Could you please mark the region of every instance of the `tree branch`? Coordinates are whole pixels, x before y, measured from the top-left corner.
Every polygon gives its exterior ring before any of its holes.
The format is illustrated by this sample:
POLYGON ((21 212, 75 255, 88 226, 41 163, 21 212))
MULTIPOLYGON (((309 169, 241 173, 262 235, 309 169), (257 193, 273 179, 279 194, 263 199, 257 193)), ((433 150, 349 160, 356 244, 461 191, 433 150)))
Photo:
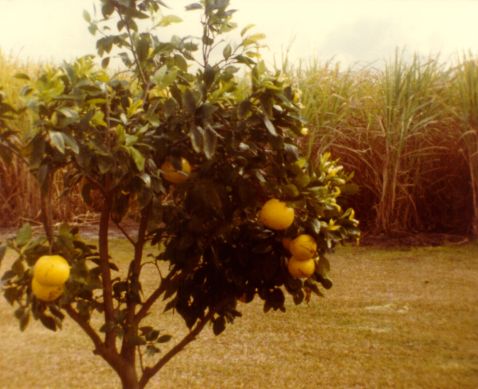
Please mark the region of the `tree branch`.
POLYGON ((126 365, 117 352, 113 349, 109 348, 102 342, 100 337, 87 320, 85 320, 70 304, 64 308, 68 314, 82 329, 88 336, 92 341, 95 347, 94 353, 100 355, 118 374, 122 378, 121 372, 125 369, 126 365))
POLYGON ((122 227, 120 223, 115 221, 116 222, 114 222, 117 227, 128 241, 134 246, 136 245, 136 243, 132 237, 131 239, 131 237, 126 230, 122 227))
POLYGON ((120 13, 118 9, 118 14, 120 18, 120 19, 124 24, 125 25, 129 41, 130 41, 130 49, 137 67, 140 78, 143 84, 145 91, 148 87, 148 81, 146 77, 138 57, 137 54, 135 46, 134 48, 134 43, 130 27, 126 21, 125 21, 123 16, 121 12, 120 13))
POLYGON ((52 219, 50 195, 51 191, 50 190, 52 182, 52 176, 50 172, 48 172, 45 178, 46 182, 42 184, 40 190, 41 212, 41 221, 47 238, 49 243, 50 249, 52 249, 53 237, 52 219))
MULTIPOLYGON (((151 211, 151 203, 142 210, 140 223, 138 229, 137 241, 134 244, 134 257, 130 266, 130 271, 128 275, 129 285, 133 287, 137 286, 139 289, 139 280, 141 271, 141 267, 143 255, 143 251, 146 240, 146 233, 151 211)), ((135 297, 131 298, 127 295, 127 307, 125 327, 124 329, 125 333, 122 344, 121 355, 132 363, 134 363, 135 347, 130 341, 131 336, 136 335, 137 329, 137 323, 135 320, 135 310, 138 303, 135 297)))
POLYGON ((183 339, 167 352, 157 363, 150 367, 145 368, 140 380, 139 383, 140 388, 144 388, 151 378, 168 362, 177 354, 181 351, 191 342, 196 339, 198 335, 203 329, 208 322, 212 319, 214 311, 209 311, 204 318, 201 319, 196 325, 188 334, 183 337, 183 339))
POLYGON ((134 323, 138 323, 147 315, 149 310, 156 301, 165 290, 167 286, 167 282, 171 279, 172 275, 170 272, 166 277, 161 280, 161 284, 156 288, 142 305, 140 309, 136 314, 134 319, 134 323))
POLYGON ((105 344, 107 348, 115 349, 114 313, 113 300, 113 295, 111 275, 111 270, 109 264, 109 253, 108 236, 110 212, 110 199, 105 196, 104 207, 101 213, 99 228, 99 254, 100 258, 99 265, 102 277, 103 295, 104 313, 106 329, 105 334, 105 344))
POLYGON ((70 304, 64 308, 68 314, 82 329, 89 337, 93 342, 95 346, 96 352, 100 353, 103 346, 103 344, 100 338, 96 332, 91 326, 88 321, 86 321, 70 304))

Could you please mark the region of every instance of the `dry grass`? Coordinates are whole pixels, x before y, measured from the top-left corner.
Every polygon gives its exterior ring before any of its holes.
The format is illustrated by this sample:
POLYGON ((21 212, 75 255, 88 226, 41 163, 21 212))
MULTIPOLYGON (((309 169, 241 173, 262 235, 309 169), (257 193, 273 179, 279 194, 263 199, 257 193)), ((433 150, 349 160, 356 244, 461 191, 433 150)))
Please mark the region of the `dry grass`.
MULTIPOLYGON (((325 299, 314 300, 307 306, 288 305, 288 312, 263 315, 261 303, 257 302, 241 307, 245 315, 216 339, 209 328, 191 345, 167 366, 152 382, 150 387, 173 388, 302 388, 309 387, 368 388, 379 387, 478 388, 478 296, 476 289, 478 278, 478 244, 463 246, 407 249, 342 248, 332 258, 335 285, 325 299)), ((11 309, 2 298, 0 302, 0 330, 3 334, 0 352, 0 387, 5 389, 38 388, 118 388, 120 383, 104 362, 92 354, 90 342, 68 319, 62 332, 52 333, 33 322, 24 333, 20 333, 11 309)), ((150 320, 178 338, 184 327, 175 316, 151 315, 150 320)), ((127 255, 121 242, 115 242, 114 246, 125 260, 127 255)), ((146 284, 155 283, 152 275, 145 280, 146 284)))
MULTIPOLYGON (((330 151, 348 171, 355 171, 355 180, 361 191, 350 198, 350 204, 355 209, 364 231, 392 235, 405 232, 433 232, 478 235, 478 59, 473 54, 466 54, 456 60, 456 64, 443 64, 436 58, 406 60, 403 52, 397 51, 396 55, 388 60, 384 68, 344 69, 332 62, 312 61, 294 68, 288 65, 286 58, 283 67, 296 82, 302 93, 303 113, 311 130, 304 150, 313 162, 321 152, 330 151)), ((39 207, 38 188, 25 166, 14 160, 10 163, 0 162, 0 226, 18 226, 25 219, 38 221, 39 207)), ((52 192, 53 216, 55 220, 74 220, 89 212, 82 203, 77 189, 67 192, 73 196, 63 197, 63 171, 56 174, 52 192)), ((22 84, 12 76, 18 72, 26 72, 34 78, 43 64, 22 64, 0 52, 0 85, 14 105, 21 103, 18 94, 22 84)), ((15 124, 23 134, 28 134, 31 126, 26 115, 15 124)))
POLYGON ((351 199, 364 230, 392 235, 398 232, 445 232, 478 234, 478 191, 477 122, 478 60, 470 54, 459 59, 456 66, 445 65, 436 58, 423 59, 417 56, 410 60, 405 59, 403 52, 398 52, 386 62, 384 68, 344 69, 332 63, 311 62, 290 71, 303 93, 304 115, 308 119, 311 132, 306 147, 312 161, 323 151, 330 151, 350 171, 355 171, 355 181, 360 187, 360 193, 351 199))

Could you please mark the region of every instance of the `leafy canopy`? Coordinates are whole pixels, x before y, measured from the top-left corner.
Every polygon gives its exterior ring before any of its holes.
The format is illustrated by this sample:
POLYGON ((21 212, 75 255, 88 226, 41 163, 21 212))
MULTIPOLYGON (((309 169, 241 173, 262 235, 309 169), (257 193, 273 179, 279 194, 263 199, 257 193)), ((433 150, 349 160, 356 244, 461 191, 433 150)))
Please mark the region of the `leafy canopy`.
MULTIPOLYGON (((27 224, 7 244, 18 253, 18 258, 3 277, 4 293, 10 304, 19 306, 15 313, 24 329, 31 313, 50 329, 56 329, 67 313, 83 327, 95 313, 103 316, 104 340, 90 334, 101 356, 108 358, 102 347, 113 347, 114 339, 123 338, 123 348, 132 347, 134 352, 159 353, 156 343, 171 340, 156 328, 138 326, 160 296, 167 301, 166 308, 180 314, 192 331, 202 323, 212 322, 214 333, 218 334, 239 315, 238 298, 248 302, 257 297, 264 301, 264 310, 285 310, 285 292, 290 293, 297 304, 331 286, 325 254, 337 244, 358 237, 357 222, 351 209, 344 210, 340 204, 350 178, 329 154, 323 155, 314 165, 302 157, 299 145, 303 126, 297 92, 282 73, 269 71, 261 58, 259 48, 263 35, 251 33, 250 25, 241 31, 239 44, 226 43, 227 33, 235 28, 228 0, 205 0, 187 6, 188 10, 201 12, 202 37, 177 37, 164 41, 158 39, 163 28, 180 21, 178 17, 162 13, 165 5, 160 1, 101 0, 101 15, 94 18, 84 12, 91 33, 101 35, 96 44, 102 67, 97 66, 93 57, 84 57, 59 67, 45 69, 37 79, 28 80, 23 90, 26 105, 34 119, 33 130, 24 150, 31 170, 41 185, 43 196, 47 205, 53 178, 57 174, 62 174, 68 193, 80 188, 83 200, 100 215, 98 246, 84 242, 76 229, 63 224, 54 231, 48 218, 48 209, 44 209, 45 237, 35 237, 27 224), (40 301, 31 295, 32 267, 39 256, 50 252, 65 256, 73 269, 62 298, 50 303, 40 301), (311 235, 319 245, 315 273, 308 279, 294 279, 287 270, 288 251, 282 245, 282 238, 292 238, 303 233, 311 235), (271 231, 257 220, 258 209, 270 198, 278 198, 295 208, 296 215, 293 225, 284 232, 271 231), (118 264, 109 256, 108 231, 110 220, 119 227, 133 246, 134 254, 125 278, 117 274, 118 264), (158 286, 149 296, 143 293, 141 273, 146 262, 142 250, 147 243, 155 249, 153 264, 167 263, 168 274, 158 273, 158 286), (162 178, 161 164, 167 160, 180 169, 182 157, 192 165, 191 175, 183 184, 173 185, 162 178), (135 235, 127 233, 122 224, 126 218, 137 220, 138 227, 135 235), (108 67, 111 57, 121 58, 125 69, 115 73, 108 67)), ((152 369, 142 374, 149 377, 152 369)))

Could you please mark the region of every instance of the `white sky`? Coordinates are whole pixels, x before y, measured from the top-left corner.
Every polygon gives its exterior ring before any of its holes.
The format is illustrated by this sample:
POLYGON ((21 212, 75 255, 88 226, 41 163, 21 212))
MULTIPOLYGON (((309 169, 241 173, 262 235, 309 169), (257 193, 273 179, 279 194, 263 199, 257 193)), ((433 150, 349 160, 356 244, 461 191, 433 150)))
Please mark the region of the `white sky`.
MULTIPOLYGON (((271 48, 266 55, 280 60, 281 55, 290 46, 289 54, 292 59, 318 59, 321 63, 333 58, 347 65, 376 63, 389 58, 397 46, 424 55, 439 54, 442 61, 454 58, 465 51, 472 50, 476 55, 478 48, 478 1, 470 0, 265 0, 231 0, 232 7, 238 9, 235 19, 240 27, 253 22, 256 26, 255 32, 264 32, 267 36, 266 44, 271 48)), ((95 52, 95 38, 88 33, 86 23, 82 17, 82 11, 86 9, 92 12, 94 0, 0 0, 0 50, 9 55, 23 59, 60 61, 64 59, 69 60, 77 56, 95 52)), ((184 6, 194 0, 164 0, 172 9, 164 11, 183 17, 184 21, 179 30, 180 34, 192 32, 198 25, 198 12, 183 13, 184 6)))

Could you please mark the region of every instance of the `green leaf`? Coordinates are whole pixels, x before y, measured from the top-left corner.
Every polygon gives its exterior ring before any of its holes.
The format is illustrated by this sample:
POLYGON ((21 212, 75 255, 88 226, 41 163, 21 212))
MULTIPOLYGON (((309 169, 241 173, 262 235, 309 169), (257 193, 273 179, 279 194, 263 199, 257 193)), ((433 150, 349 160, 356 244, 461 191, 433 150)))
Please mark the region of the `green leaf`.
POLYGON ((16 243, 18 247, 22 247, 28 243, 31 240, 32 236, 32 232, 31 225, 27 223, 26 223, 22 225, 22 227, 17 231, 16 238, 16 243))
POLYGON ((227 44, 223 50, 223 55, 226 60, 232 55, 232 48, 230 44, 228 44, 228 46, 227 44))
POLYGON ((193 126, 190 130, 189 136, 190 135, 191 144, 195 152, 199 152, 198 153, 203 151, 204 143, 204 130, 202 127, 198 126, 193 126))
POLYGON ((164 112, 169 116, 170 116, 174 115, 178 108, 178 104, 175 99, 171 98, 170 98, 164 102, 164 112))
POLYGON ((278 135, 278 134, 275 127, 268 117, 264 115, 263 120, 265 125, 269 133, 275 137, 279 136, 278 135))
POLYGON ((105 57, 101 62, 101 67, 103 68, 107 68, 110 62, 110 57, 108 56, 109 57, 105 57))
POLYGON ((14 273, 20 277, 22 277, 25 271, 25 266, 24 268, 23 262, 21 257, 19 257, 13 264, 11 268, 14 273))
POLYGON ((182 100, 183 106, 187 114, 193 115, 195 113, 196 107, 196 99, 194 95, 191 91, 190 89, 186 89, 182 96, 182 100))
POLYGON ((127 147, 128 151, 133 159, 134 162, 139 172, 140 172, 144 171, 145 163, 145 158, 140 151, 133 147, 127 147))
POLYGON ((266 38, 265 34, 260 33, 252 35, 251 35, 245 38, 242 43, 245 47, 246 46, 258 43, 257 42, 266 38))
POLYGON ((286 184, 282 189, 282 191, 285 197, 289 199, 293 199, 298 197, 300 196, 300 192, 297 187, 293 184, 286 184))
POLYGON ((139 61, 143 62, 143 61, 147 59, 150 45, 150 39, 147 38, 149 37, 143 36, 139 40, 136 47, 137 54, 139 61))
POLYGON ((206 158, 211 159, 214 155, 216 151, 217 143, 217 138, 216 133, 207 127, 205 130, 204 135, 204 153, 206 157, 206 158))
POLYGON ((179 17, 175 15, 167 15, 163 17, 159 23, 159 27, 160 26, 164 27, 175 23, 179 23, 183 20, 179 17))
POLYGON ((132 67, 133 66, 133 62, 129 56, 128 53, 124 52, 121 52, 118 54, 124 65, 128 67, 132 67))
MULTIPOLYGON (((138 10, 134 8, 128 8, 125 14, 132 18, 144 19, 148 19, 149 15, 138 10)), ((132 20, 129 20, 128 24, 131 29, 137 31, 137 27, 136 23, 132 20)))
POLYGON ((188 5, 184 8, 188 11, 193 10, 198 10, 203 8, 201 4, 199 3, 193 3, 188 5))
POLYGON ((55 111, 62 113, 61 114, 68 119, 77 120, 78 120, 78 112, 70 108, 66 107, 61 107, 63 108, 59 108, 55 111))
POLYGON ((214 335, 218 336, 220 334, 225 330, 226 322, 225 324, 225 319, 222 315, 221 317, 219 317, 213 321, 213 331, 214 335))
POLYGON ((298 305, 302 303, 304 299, 305 296, 303 291, 302 290, 298 290, 293 296, 293 298, 294 304, 298 305))
POLYGON ((249 24, 247 25, 242 29, 240 33, 241 37, 243 37, 247 32, 248 31, 252 28, 256 26, 253 24, 249 24))
POLYGON ((14 75, 15 78, 24 80, 29 81, 30 81, 30 77, 25 73, 19 72, 14 75))
POLYGON ((147 341, 154 341, 159 337, 160 333, 158 330, 156 330, 152 329, 152 330, 145 334, 145 337, 147 341))
MULTIPOLYGON (((1 281, 7 281, 14 277, 15 277, 15 273, 11 270, 7 270, 2 276, 1 281)), ((0 282, 0 285, 2 285, 2 282, 0 282)))
POLYGON ((310 224, 310 226, 315 235, 319 235, 321 228, 321 224, 319 219, 312 219, 309 224, 310 224))
POLYGON ((79 154, 79 147, 77 142, 74 138, 69 135, 65 133, 62 133, 63 138, 66 146, 68 146, 75 154, 79 154))
POLYGON ((319 281, 325 289, 330 289, 333 285, 332 281, 330 279, 326 278, 319 278, 319 281))
POLYGON ((56 331, 58 326, 57 327, 57 323, 54 318, 49 316, 43 315, 41 315, 40 318, 41 323, 48 329, 52 331, 56 331))
POLYGON ((127 339, 127 343, 130 345, 139 346, 145 345, 146 343, 145 339, 142 337, 137 335, 133 335, 127 339))
POLYGON ((61 153, 64 154, 65 150, 65 143, 63 135, 61 132, 51 130, 50 132, 49 130, 50 145, 55 148, 61 153))
POLYGON ((83 18, 87 23, 91 23, 91 17, 89 13, 87 12, 89 11, 84 10, 83 13, 83 18))
POLYGON ((13 305, 16 300, 17 300, 19 293, 18 289, 14 287, 9 287, 11 288, 4 289, 4 296, 7 301, 10 305, 13 305))
POLYGON ((88 32, 89 30, 90 34, 94 36, 98 30, 98 28, 97 24, 93 23, 91 23, 88 27, 88 32))
POLYGON ((57 318, 61 321, 64 320, 65 316, 65 315, 58 307, 54 305, 50 305, 49 307, 49 311, 57 318))
MULTIPOLYGON (((323 256, 321 256, 319 260, 319 262, 316 269, 316 279, 322 284, 325 289, 330 289, 333 285, 332 281, 328 278, 328 274, 330 270, 330 264, 328 260, 323 256)), ((329 242, 326 243, 329 244, 329 242)))
POLYGON ((304 283, 304 287, 309 290, 313 293, 320 297, 324 297, 323 293, 320 291, 316 283, 311 280, 313 279, 307 279, 304 283))
POLYGON ((209 66, 206 66, 204 73, 204 81, 206 88, 208 88, 212 85, 214 81, 216 76, 216 72, 214 68, 213 67, 208 65, 209 66))
POLYGON ((323 277, 326 278, 330 270, 330 264, 326 257, 322 256, 321 256, 318 263, 316 271, 323 277))
POLYGON ((150 344, 149 343, 146 347, 146 355, 151 356, 153 356, 160 352, 160 349, 154 345, 150 344))
POLYGON ((171 340, 172 338, 172 336, 170 335, 164 335, 160 336, 157 340, 157 343, 165 343, 171 340))
POLYGON ((239 118, 243 119, 246 118, 247 114, 250 113, 253 106, 251 102, 247 99, 248 100, 244 100, 239 104, 238 109, 238 114, 239 118))
POLYGON ((21 331, 23 332, 26 328, 28 325, 30 317, 30 315, 29 311, 26 311, 19 319, 19 326, 21 331))
POLYGON ((177 54, 174 57, 174 64, 181 70, 185 72, 188 70, 188 64, 186 60, 183 55, 177 54))
POLYGON ((145 335, 149 333, 154 330, 152 326, 143 326, 139 328, 140 332, 144 335, 145 335))

